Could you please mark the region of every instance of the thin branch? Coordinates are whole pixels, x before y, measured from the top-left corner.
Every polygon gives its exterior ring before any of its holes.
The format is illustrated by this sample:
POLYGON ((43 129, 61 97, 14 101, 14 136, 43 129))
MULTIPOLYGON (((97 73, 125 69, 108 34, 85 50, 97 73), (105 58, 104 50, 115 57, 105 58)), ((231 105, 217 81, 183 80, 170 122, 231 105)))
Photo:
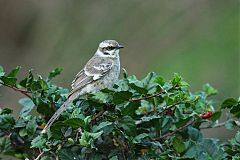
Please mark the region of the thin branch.
MULTIPOLYGON (((159 112, 159 114, 161 114, 170 109, 176 106, 177 105, 183 103, 181 102, 177 102, 173 104, 165 107, 163 111, 159 112)), ((160 107, 159 109, 161 109, 160 107)))
MULTIPOLYGON (((163 111, 159 112, 158 115, 160 115, 164 113, 166 111, 174 107, 179 104, 181 104, 181 102, 177 102, 171 105, 167 106, 164 107, 163 111)), ((154 108, 154 109, 150 111, 145 113, 146 114, 150 114, 159 110, 163 108, 158 107, 160 108, 154 108)), ((139 125, 144 121, 140 120, 138 121, 136 121, 136 125, 139 125)))
POLYGON ((160 137, 154 138, 154 140, 159 141, 168 137, 172 136, 178 132, 184 129, 185 128, 186 128, 195 122, 196 122, 197 119, 193 119, 192 121, 181 127, 172 132, 167 133, 163 135, 160 137))
POLYGON ((44 153, 44 151, 41 152, 40 150, 40 154, 33 160, 39 160, 44 153))
POLYGON ((96 120, 98 117, 102 115, 105 111, 100 111, 100 112, 93 116, 92 121, 96 120))
MULTIPOLYGON (((162 90, 160 91, 159 92, 152 95, 141 97, 140 98, 130 99, 129 102, 131 102, 143 100, 152 98, 160 96, 162 94, 164 94, 168 92, 164 90, 162 90)), ((168 91, 174 89, 178 89, 176 87, 178 86, 176 85, 174 86, 172 86, 172 87, 168 89, 168 91)))
POLYGON ((17 91, 21 93, 31 99, 32 98, 31 95, 27 94, 32 92, 26 90, 20 89, 14 86, 11 86, 6 84, 0 83, 1 84, 14 90, 15 91, 17 91))
POLYGON ((126 160, 125 153, 123 152, 128 151, 128 146, 123 142, 116 137, 114 135, 114 139, 118 142, 119 145, 120 143, 122 155, 123 157, 122 156, 123 160, 126 160))
POLYGON ((129 102, 131 102, 143 100, 153 98, 159 96, 164 93, 165 93, 167 92, 163 90, 155 94, 147 96, 134 99, 130 99, 129 102))
MULTIPOLYGON (((205 129, 218 128, 223 126, 227 123, 225 122, 221 122, 223 123, 217 123, 216 125, 212 126, 205 126, 199 128, 201 129, 205 129)), ((235 120, 234 122, 235 122, 238 127, 240 127, 240 121, 235 120)))

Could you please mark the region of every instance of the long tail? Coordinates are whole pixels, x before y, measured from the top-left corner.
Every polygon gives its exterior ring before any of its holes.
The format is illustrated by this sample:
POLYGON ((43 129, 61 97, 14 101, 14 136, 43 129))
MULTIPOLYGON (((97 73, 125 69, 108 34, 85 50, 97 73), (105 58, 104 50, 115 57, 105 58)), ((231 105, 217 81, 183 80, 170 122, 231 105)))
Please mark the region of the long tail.
POLYGON ((79 93, 77 92, 72 92, 74 93, 70 93, 70 96, 69 94, 68 98, 63 104, 54 114, 47 123, 45 127, 44 128, 41 133, 46 133, 46 132, 57 119, 58 119, 62 112, 66 111, 65 110, 72 101, 73 103, 73 99, 74 101, 79 95, 79 93))
POLYGON ((65 101, 61 107, 57 110, 47 123, 41 133, 46 133, 46 132, 57 119, 58 119, 62 112, 66 111, 65 110, 72 101, 71 99, 67 99, 67 101, 65 101))

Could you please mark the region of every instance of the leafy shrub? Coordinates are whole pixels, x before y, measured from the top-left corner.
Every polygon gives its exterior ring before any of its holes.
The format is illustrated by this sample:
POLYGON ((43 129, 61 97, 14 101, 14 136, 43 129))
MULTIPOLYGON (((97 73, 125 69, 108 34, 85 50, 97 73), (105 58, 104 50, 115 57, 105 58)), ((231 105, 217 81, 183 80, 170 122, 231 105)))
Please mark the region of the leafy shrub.
POLYGON ((53 78, 61 73, 62 69, 56 69, 49 73, 49 75, 45 80, 40 76, 34 76, 30 70, 25 79, 18 81, 16 77, 21 67, 14 68, 10 73, 6 74, 1 66, 0 68, 0 84, 26 96, 18 101, 22 108, 17 118, 13 117, 11 109, 3 108, 0 111, 0 151, 4 154, 14 156, 20 159, 34 159, 49 160, 58 158, 63 160, 92 159, 178 159, 232 159, 240 156, 240 132, 238 131, 235 137, 227 142, 222 143, 218 139, 208 138, 204 138, 201 132, 203 129, 207 129, 224 126, 228 129, 239 127, 240 123, 236 119, 240 117, 240 101, 232 98, 227 99, 222 103, 221 107, 215 108, 214 103, 210 96, 215 95, 218 91, 208 84, 204 85, 201 91, 195 93, 189 92, 189 85, 184 81, 180 75, 175 74, 171 80, 167 81, 160 76, 154 73, 149 73, 144 79, 139 80, 134 76, 128 76, 125 71, 124 78, 116 83, 112 89, 105 89, 93 94, 89 94, 74 101, 69 107, 45 134, 40 133, 45 124, 51 116, 63 103, 66 99, 68 93, 67 89, 55 85, 52 81, 53 78), (227 122, 218 123, 218 121, 222 114, 223 109, 228 116, 227 122))

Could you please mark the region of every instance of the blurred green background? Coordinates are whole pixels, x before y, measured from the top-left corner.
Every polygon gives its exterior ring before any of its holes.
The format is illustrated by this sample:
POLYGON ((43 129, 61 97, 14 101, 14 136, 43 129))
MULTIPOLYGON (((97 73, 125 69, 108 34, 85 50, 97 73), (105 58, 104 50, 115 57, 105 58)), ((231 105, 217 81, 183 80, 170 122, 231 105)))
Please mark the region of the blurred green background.
MULTIPOLYGON (((64 68, 62 75, 57 78, 55 82, 59 85, 70 88, 70 84, 77 72, 83 67, 86 62, 94 53, 98 45, 102 40, 109 39, 115 39, 125 46, 121 53, 121 57, 122 67, 126 68, 130 74, 136 74, 140 79, 149 72, 154 71, 160 74, 167 79, 171 77, 175 71, 183 76, 187 82, 191 83, 191 90, 195 91, 201 88, 204 83, 209 83, 219 90, 219 94, 217 98, 220 102, 223 98, 232 97, 237 97, 240 95, 239 48, 239 0, 233 0, 151 0, 147 1, 135 0, 105 0, 85 1, 73 0, 69 1, 63 0, 54 1, 24 0, 19 1, 11 0, 0 0, 0 64, 8 71, 18 65, 22 66, 24 71, 20 77, 26 74, 27 70, 31 68, 37 73, 46 76, 48 72, 56 67, 64 68)), ((20 107, 17 103, 17 99, 21 96, 8 89, 0 88, 0 107, 14 107, 18 111, 20 107)), ((210 131, 209 136, 216 135, 210 131)), ((227 135, 218 135, 220 138, 227 135)))

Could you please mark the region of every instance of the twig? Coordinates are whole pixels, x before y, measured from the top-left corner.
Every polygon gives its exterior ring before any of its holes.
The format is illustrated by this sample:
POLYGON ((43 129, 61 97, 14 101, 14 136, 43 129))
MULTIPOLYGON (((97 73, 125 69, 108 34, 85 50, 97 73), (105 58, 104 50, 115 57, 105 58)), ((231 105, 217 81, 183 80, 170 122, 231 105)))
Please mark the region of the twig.
MULTIPOLYGON (((227 122, 224 122, 220 123, 215 124, 217 125, 211 126, 206 126, 200 127, 200 129, 204 129, 217 128, 224 126, 226 123, 227 122)), ((238 127, 240 127, 240 121, 235 120, 234 122, 235 122, 238 127)))
POLYGON ((40 150, 40 154, 33 160, 39 160, 40 158, 44 153, 44 151, 41 152, 40 150))
POLYGON ((18 91, 19 92, 31 99, 32 97, 27 93, 32 93, 29 91, 20 89, 14 86, 11 86, 6 84, 0 83, 1 84, 14 90, 14 91, 18 91))
POLYGON ((187 127, 194 123, 197 119, 193 119, 192 121, 181 127, 172 132, 170 132, 165 134, 160 137, 154 138, 154 140, 160 141, 161 140, 171 136, 182 130, 187 127))
MULTIPOLYGON (((129 102, 131 102, 143 100, 153 98, 161 95, 162 94, 167 93, 167 91, 163 90, 159 91, 159 92, 152 95, 142 97, 134 99, 130 99, 129 102)), ((168 91, 174 89, 176 89, 177 85, 173 86, 172 87, 168 89, 168 91)))
MULTIPOLYGON (((168 106, 165 106, 163 111, 159 112, 158 115, 160 115, 164 113, 166 111, 174 107, 179 104, 181 104, 181 102, 177 102, 173 104, 168 106)), ((154 108, 154 109, 150 111, 145 113, 145 114, 149 114, 157 111, 163 108, 158 107, 160 108, 154 108)), ((136 121, 136 125, 139 125, 144 121, 140 120, 138 121, 136 121)))
POLYGON ((164 93, 165 93, 167 92, 163 90, 155 94, 147 96, 134 99, 130 99, 129 102, 131 102, 143 100, 153 98, 158 96, 164 93))
POLYGON ((114 139, 121 145, 121 149, 122 155, 123 160, 126 160, 125 153, 124 152, 128 150, 128 149, 127 145, 116 137, 114 135, 114 139))
POLYGON ((105 111, 100 111, 100 112, 95 115, 94 117, 93 115, 92 121, 93 121, 103 114, 105 111))
MULTIPOLYGON (((162 111, 157 114, 161 114, 170 109, 181 103, 182 102, 177 102, 171 105, 167 106, 164 107, 163 111, 162 111)), ((163 108, 158 107, 160 108, 156 108, 146 113, 149 114, 153 112, 155 112, 163 108)))

